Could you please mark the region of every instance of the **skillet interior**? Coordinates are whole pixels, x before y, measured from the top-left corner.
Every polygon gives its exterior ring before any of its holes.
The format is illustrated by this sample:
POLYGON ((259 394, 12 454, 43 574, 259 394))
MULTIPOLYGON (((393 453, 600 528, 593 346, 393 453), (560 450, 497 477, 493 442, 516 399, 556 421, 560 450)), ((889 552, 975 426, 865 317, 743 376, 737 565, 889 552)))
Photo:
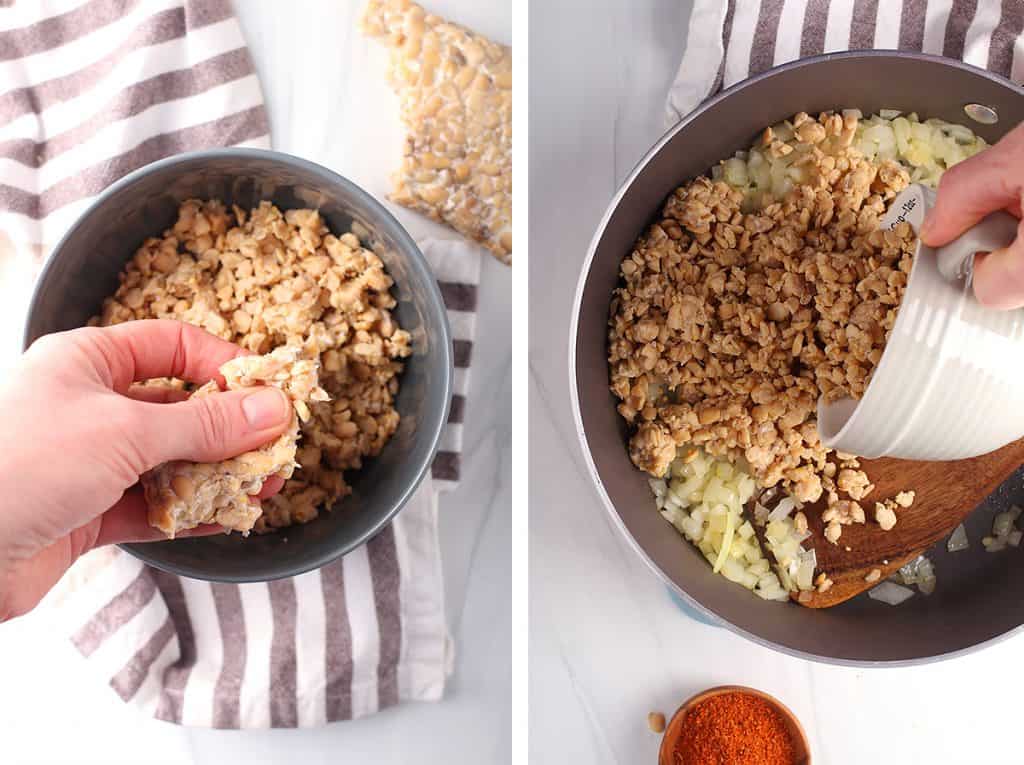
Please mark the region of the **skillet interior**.
POLYGON ((733 87, 686 117, 652 149, 621 188, 593 242, 590 257, 579 285, 571 360, 582 443, 610 511, 636 548, 675 590, 747 637, 781 650, 810 658, 843 663, 916 662, 964 651, 1005 634, 1024 624, 1024 554, 1017 550, 987 555, 979 540, 990 529, 992 513, 1015 502, 1024 504, 1024 471, 1018 471, 968 519, 971 548, 949 555, 942 544, 930 553, 938 573, 937 591, 929 597, 918 595, 896 608, 861 597, 824 612, 765 602, 711 572, 702 556, 655 512, 645 476, 633 467, 625 450, 626 431, 607 386, 606 327, 610 294, 618 282, 618 264, 673 189, 751 142, 761 129, 802 110, 814 114, 827 109, 860 108, 867 114, 889 107, 965 124, 992 143, 1024 119, 1024 90, 1001 77, 949 60, 917 54, 875 51, 825 55, 785 65, 733 87), (995 126, 972 124, 962 112, 966 103, 981 103, 995 108, 1001 118, 995 126))

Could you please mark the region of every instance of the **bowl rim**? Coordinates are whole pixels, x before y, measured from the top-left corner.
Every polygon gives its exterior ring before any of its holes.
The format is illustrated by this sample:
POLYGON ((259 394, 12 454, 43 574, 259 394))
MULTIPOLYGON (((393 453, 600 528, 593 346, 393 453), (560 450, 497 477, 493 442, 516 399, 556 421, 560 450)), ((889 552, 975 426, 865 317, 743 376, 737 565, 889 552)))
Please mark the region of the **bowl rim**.
POLYGON ((977 75, 1014 90, 1024 97, 1023 87, 1000 75, 964 62, 936 55, 907 51, 869 49, 827 53, 799 59, 777 66, 738 82, 702 102, 663 133, 645 153, 619 185, 599 221, 581 264, 570 316, 568 359, 570 406, 579 446, 593 486, 612 524, 649 569, 684 603, 706 620, 763 647, 797 658, 828 664, 862 668, 915 666, 943 661, 970 654, 1024 632, 1024 623, 983 641, 948 652, 895 660, 855 659, 828 656, 781 645, 736 625, 696 600, 672 580, 653 560, 629 531, 608 495, 589 447, 580 409, 578 372, 576 361, 580 313, 586 285, 599 244, 612 217, 637 177, 674 137, 716 104, 766 79, 782 73, 833 60, 868 58, 908 59, 929 62, 977 75))
POLYGON ((231 158, 271 161, 302 170, 324 182, 339 185, 362 202, 395 240, 399 252, 410 261, 424 284, 428 302, 438 312, 441 333, 437 364, 444 396, 444 407, 430 436, 429 448, 413 479, 386 511, 365 531, 346 542, 282 572, 269 576, 213 575, 168 563, 153 556, 148 550, 150 543, 120 543, 119 547, 149 566, 174 574, 200 580, 238 584, 267 581, 296 576, 322 567, 365 544, 382 531, 408 502, 427 476, 442 441, 451 404, 454 373, 454 362, 451 329, 448 314, 438 282, 418 245, 405 228, 385 206, 368 192, 344 176, 322 165, 286 152, 252 147, 226 147, 179 153, 151 162, 123 176, 100 192, 75 220, 48 254, 33 287, 22 333, 22 351, 27 350, 31 342, 29 335, 30 319, 37 309, 41 289, 65 245, 90 216, 96 212, 110 197, 155 171, 189 162, 231 158))
POLYGON ((749 686, 730 684, 711 687, 694 694, 681 703, 666 724, 659 750, 659 762, 667 762, 665 748, 669 742, 668 733, 674 724, 698 704, 710 698, 730 693, 742 694, 762 699, 792 724, 791 735, 794 730, 807 755, 800 765, 812 765, 813 755, 808 737, 800 719, 789 707, 776 697, 764 691, 749 686))

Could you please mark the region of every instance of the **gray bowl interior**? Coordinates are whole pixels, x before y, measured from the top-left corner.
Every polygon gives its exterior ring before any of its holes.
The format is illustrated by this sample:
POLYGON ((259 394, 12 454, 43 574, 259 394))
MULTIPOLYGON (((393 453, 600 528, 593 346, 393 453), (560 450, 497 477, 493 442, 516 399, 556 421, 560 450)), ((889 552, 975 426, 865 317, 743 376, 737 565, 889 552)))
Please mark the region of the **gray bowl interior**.
POLYGON ((635 547, 672 586, 737 631, 764 644, 806 657, 841 662, 912 662, 962 651, 995 638, 1024 624, 1024 553, 985 554, 979 540, 990 529, 993 512, 1015 502, 1024 504, 1022 472, 1009 479, 967 522, 972 548, 950 555, 941 543, 931 553, 938 572, 938 589, 929 597, 918 595, 897 608, 861 597, 824 612, 764 602, 711 572, 702 556, 656 514, 645 476, 631 465, 625 447, 627 433, 608 388, 606 332, 610 293, 618 283, 618 265, 672 190, 750 143, 762 128, 802 110, 814 114, 824 110, 857 107, 868 113, 892 107, 969 125, 991 143, 1024 119, 1024 91, 1005 80, 955 62, 916 55, 862 52, 821 57, 792 64, 743 83, 692 113, 655 146, 623 186, 594 242, 592 260, 582 285, 574 352, 575 382, 585 443, 614 512, 635 547), (971 101, 995 107, 1001 118, 994 126, 970 124, 962 108, 971 101))
POLYGON ((388 212, 354 184, 317 165, 283 154, 253 150, 225 150, 172 157, 140 170, 112 186, 82 218, 57 247, 37 286, 26 328, 26 345, 41 335, 82 326, 99 311, 102 300, 117 288, 119 272, 145 238, 160 233, 174 222, 179 204, 189 198, 217 198, 246 210, 267 199, 281 208, 318 208, 333 232, 341 234, 355 227, 361 239, 379 254, 395 282, 396 320, 412 334, 413 354, 406 362, 396 406, 401 416, 401 426, 378 458, 368 460, 361 471, 347 475, 354 492, 314 522, 274 534, 244 538, 237 534, 124 546, 127 550, 157 567, 192 577, 225 581, 258 581, 297 574, 324 564, 358 546, 380 531, 410 496, 430 466, 448 411, 452 363, 447 318, 437 284, 414 242, 388 212))

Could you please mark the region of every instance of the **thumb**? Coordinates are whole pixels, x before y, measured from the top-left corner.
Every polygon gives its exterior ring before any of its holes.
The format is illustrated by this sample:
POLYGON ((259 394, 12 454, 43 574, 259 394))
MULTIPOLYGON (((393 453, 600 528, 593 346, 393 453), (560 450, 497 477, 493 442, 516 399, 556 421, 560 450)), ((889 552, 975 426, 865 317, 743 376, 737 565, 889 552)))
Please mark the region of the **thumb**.
POLYGON ((282 434, 294 420, 294 410, 287 396, 276 387, 267 386, 249 389, 217 393, 171 404, 137 403, 142 408, 135 446, 147 470, 169 460, 185 460, 197 462, 217 462, 260 447, 282 434))
POLYGON ((1012 309, 1024 306, 1024 222, 1018 228, 1017 238, 1007 247, 984 254, 975 255, 973 274, 974 292, 979 301, 986 307, 998 309, 1012 309))

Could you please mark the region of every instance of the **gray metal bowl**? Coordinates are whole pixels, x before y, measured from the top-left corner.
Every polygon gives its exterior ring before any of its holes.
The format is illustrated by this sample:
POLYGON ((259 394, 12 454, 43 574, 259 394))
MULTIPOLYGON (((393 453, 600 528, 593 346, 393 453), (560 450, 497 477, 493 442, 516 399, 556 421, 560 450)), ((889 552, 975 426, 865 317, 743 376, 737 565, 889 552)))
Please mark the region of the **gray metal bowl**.
POLYGON ((361 239, 379 255, 395 281, 396 319, 411 333, 413 352, 406 364, 396 405, 402 419, 398 430, 378 457, 368 461, 362 470, 350 475, 353 493, 315 521, 274 534, 244 538, 237 534, 123 546, 127 551, 153 566, 190 577, 229 582, 260 581, 295 575, 321 566, 361 545, 380 532, 408 500, 429 469, 447 419, 453 371, 450 329, 439 287, 415 242, 387 210, 359 187, 328 169, 284 153, 249 149, 226 149, 182 154, 143 167, 110 186, 80 218, 55 249, 41 275, 30 306, 24 340, 25 347, 41 335, 83 326, 118 285, 118 274, 146 237, 159 234, 174 222, 180 202, 190 198, 215 198, 248 209, 267 199, 281 208, 318 208, 332 230, 340 234, 354 227, 361 239))
POLYGON ((1017 551, 986 555, 979 540, 990 529, 993 510, 1024 501, 1024 483, 1020 472, 1004 484, 967 522, 972 548, 949 555, 941 544, 930 553, 937 564, 938 588, 930 597, 918 595, 897 608, 861 597, 825 611, 763 601, 711 572, 700 554, 656 513, 645 476, 632 466, 625 448, 627 433, 608 388, 606 337, 610 295, 619 282, 618 265, 672 190, 753 141, 760 129, 797 113, 856 107, 867 113, 894 108, 966 124, 992 143, 1024 119, 1024 90, 1002 78, 952 60, 899 52, 863 51, 814 57, 785 65, 748 80, 711 99, 675 126, 650 150, 616 193, 595 235, 578 284, 570 341, 571 396, 583 451, 600 494, 615 523, 636 550, 683 601, 704 616, 756 642, 799 657, 844 664, 916 663, 961 654, 1016 631, 1024 622, 1024 557, 1017 551), (970 124, 962 110, 967 103, 982 103, 998 111, 997 125, 970 124))

